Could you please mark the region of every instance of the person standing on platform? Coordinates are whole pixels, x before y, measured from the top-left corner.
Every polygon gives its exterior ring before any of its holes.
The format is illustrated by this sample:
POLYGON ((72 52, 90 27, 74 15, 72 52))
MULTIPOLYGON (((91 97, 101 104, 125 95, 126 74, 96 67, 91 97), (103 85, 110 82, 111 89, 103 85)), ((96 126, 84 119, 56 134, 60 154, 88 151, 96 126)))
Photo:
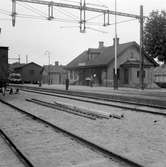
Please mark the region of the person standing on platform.
POLYGON ((66 90, 70 89, 69 88, 69 79, 67 77, 65 82, 66 86, 66 90))

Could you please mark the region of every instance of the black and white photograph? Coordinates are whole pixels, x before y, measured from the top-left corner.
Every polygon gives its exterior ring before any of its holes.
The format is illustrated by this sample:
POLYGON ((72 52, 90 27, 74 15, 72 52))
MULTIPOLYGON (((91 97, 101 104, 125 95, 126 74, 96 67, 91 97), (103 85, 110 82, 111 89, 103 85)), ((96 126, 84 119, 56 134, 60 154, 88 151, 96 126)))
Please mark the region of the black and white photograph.
POLYGON ((166 0, 160 0, 87 0, 0 0, 0 7, 0 167, 166 167, 166 0))

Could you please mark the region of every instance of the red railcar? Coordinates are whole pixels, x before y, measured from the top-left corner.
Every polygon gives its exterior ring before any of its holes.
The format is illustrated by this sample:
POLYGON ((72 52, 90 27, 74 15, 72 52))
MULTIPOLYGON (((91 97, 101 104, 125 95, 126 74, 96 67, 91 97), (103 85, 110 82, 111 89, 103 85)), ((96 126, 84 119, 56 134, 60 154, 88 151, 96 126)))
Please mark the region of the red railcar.
POLYGON ((0 90, 3 94, 4 95, 5 95, 5 91, 8 81, 8 47, 0 47, 0 90))

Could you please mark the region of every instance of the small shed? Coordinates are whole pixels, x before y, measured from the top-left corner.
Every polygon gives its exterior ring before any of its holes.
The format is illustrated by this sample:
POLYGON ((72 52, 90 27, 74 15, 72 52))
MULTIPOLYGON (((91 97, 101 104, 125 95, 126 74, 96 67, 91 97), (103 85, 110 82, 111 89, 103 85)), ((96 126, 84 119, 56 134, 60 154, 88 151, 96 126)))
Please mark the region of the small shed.
POLYGON ((41 82, 42 76, 42 74, 43 68, 39 65, 33 62, 30 63, 26 64, 25 64, 15 68, 14 70, 16 73, 20 73, 23 81, 25 83, 35 83, 33 84, 40 82, 41 82))

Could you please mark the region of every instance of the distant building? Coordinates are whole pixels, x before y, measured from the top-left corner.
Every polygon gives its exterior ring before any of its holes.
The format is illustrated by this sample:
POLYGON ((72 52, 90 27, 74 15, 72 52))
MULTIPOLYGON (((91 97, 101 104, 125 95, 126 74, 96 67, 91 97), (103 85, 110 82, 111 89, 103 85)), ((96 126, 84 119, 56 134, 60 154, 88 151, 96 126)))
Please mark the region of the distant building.
MULTIPOLYGON (((103 42, 99 42, 99 47, 97 48, 90 48, 82 53, 68 64, 66 68, 69 72, 69 78, 71 82, 74 82, 81 85, 88 85, 90 80, 93 80, 94 84, 100 86, 113 86, 114 70, 114 43, 112 46, 106 47, 105 47, 103 42)), ((134 87, 138 87, 139 85, 139 70, 140 72, 139 65, 140 63, 139 46, 136 42, 132 42, 121 44, 119 44, 119 40, 118 38, 117 68, 118 66, 117 72, 118 70, 118 81, 120 86, 134 87)), ((154 67, 158 65, 152 58, 147 55, 144 54, 144 79, 145 87, 153 81, 151 72, 154 67)))
POLYGON ((60 63, 57 61, 56 60, 55 65, 46 65, 43 67, 42 78, 42 83, 55 84, 64 84, 65 82, 66 76, 67 78, 67 73, 65 69, 64 70, 64 66, 58 64, 60 63))
POLYGON ((26 64, 24 64, 14 68, 14 72, 21 74, 22 79, 24 83, 37 83, 41 81, 42 77, 42 72, 43 68, 39 65, 33 62, 26 64))
POLYGON ((25 63, 14 62, 16 63, 9 64, 9 73, 14 73, 15 72, 15 68, 25 65, 25 63))

